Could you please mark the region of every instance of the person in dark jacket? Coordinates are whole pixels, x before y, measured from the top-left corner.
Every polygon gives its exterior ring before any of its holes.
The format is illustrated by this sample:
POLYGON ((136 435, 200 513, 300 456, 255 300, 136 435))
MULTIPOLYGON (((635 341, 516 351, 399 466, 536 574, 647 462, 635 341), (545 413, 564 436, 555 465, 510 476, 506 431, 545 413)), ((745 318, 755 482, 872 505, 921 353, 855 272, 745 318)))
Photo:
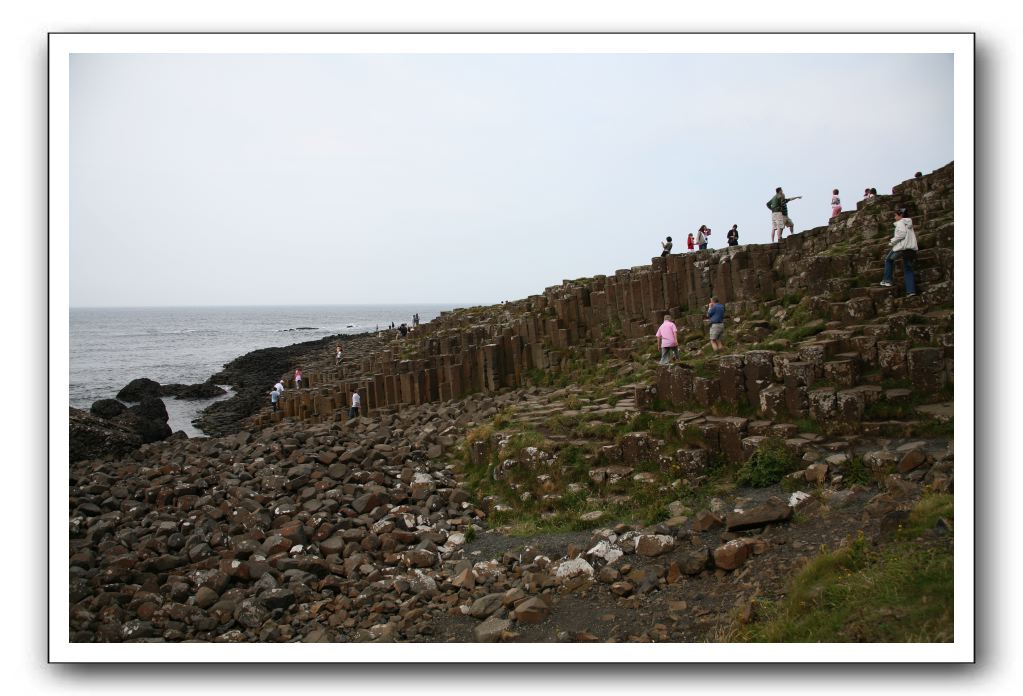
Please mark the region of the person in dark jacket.
POLYGON ((738 245, 739 234, 737 228, 737 224, 733 224, 732 228, 727 232, 727 242, 729 246, 734 246, 738 245))

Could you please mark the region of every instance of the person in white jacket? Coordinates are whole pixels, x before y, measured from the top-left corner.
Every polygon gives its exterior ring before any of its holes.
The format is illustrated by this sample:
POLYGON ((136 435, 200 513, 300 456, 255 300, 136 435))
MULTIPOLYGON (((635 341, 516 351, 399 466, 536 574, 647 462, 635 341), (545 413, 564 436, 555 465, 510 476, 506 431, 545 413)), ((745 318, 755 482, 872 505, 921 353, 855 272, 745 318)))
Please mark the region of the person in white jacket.
POLYGON ((913 265, 918 249, 918 244, 911 218, 906 217, 906 208, 900 208, 895 211, 894 233, 890 243, 890 249, 885 258, 884 275, 880 285, 886 287, 892 286, 892 282, 894 261, 901 256, 903 269, 903 275, 907 297, 916 295, 916 289, 913 265))

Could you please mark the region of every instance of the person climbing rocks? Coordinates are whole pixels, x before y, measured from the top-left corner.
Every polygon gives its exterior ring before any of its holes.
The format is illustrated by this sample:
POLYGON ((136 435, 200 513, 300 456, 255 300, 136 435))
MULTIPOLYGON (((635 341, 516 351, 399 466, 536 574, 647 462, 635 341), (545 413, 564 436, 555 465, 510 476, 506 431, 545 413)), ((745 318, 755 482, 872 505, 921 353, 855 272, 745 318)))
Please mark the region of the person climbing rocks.
POLYGON ((351 389, 352 396, 351 397, 351 407, 349 413, 349 419, 354 419, 359 417, 361 402, 361 397, 355 387, 351 389))
POLYGON ((660 353, 660 365, 666 365, 669 361, 669 355, 672 355, 677 360, 679 355, 678 348, 678 330, 676 325, 672 322, 672 318, 670 314, 665 314, 663 322, 657 331, 655 335, 660 353))
POLYGON ((696 242, 700 250, 706 249, 708 245, 708 236, 710 233, 710 229, 705 225, 701 225, 697 233, 696 242))
POLYGON ((283 377, 274 385, 274 389, 279 393, 283 393, 285 388, 284 383, 284 379, 283 377))
POLYGON ((296 386, 296 389, 301 389, 302 374, 300 369, 296 367, 294 374, 294 378, 296 386))
POLYGON ((716 352, 721 351, 724 346, 720 339, 724 329, 725 306, 718 302, 717 296, 712 296, 707 307, 707 317, 710 321, 709 338, 712 349, 716 352))
POLYGON ((911 218, 907 217, 905 208, 900 208, 895 211, 895 220, 893 236, 889 243, 890 249, 885 258, 883 280, 879 283, 883 287, 892 287, 894 261, 901 256, 906 296, 911 297, 916 295, 916 288, 914 270, 913 266, 915 261, 918 249, 918 243, 911 218))
POLYGON ((832 209, 831 216, 832 219, 836 217, 841 211, 841 202, 839 196, 839 191, 837 188, 833 190, 833 194, 831 200, 831 205, 832 209))
POLYGON ((342 347, 339 341, 336 345, 336 353, 335 366, 340 365, 342 357, 342 347))
POLYGON ((775 242, 775 233, 777 233, 777 242, 781 241, 783 232, 785 227, 789 227, 790 233, 794 228, 794 224, 788 216, 788 210, 787 203, 801 198, 801 196, 797 196, 789 198, 785 197, 782 187, 777 187, 775 195, 768 201, 766 205, 772 212, 772 243, 775 242))
POLYGON ((666 241, 661 243, 662 247, 662 252, 661 256, 665 257, 669 255, 673 246, 672 239, 669 235, 667 238, 666 236, 666 241))
POLYGON ((278 409, 278 403, 280 396, 280 392, 275 388, 270 391, 270 398, 272 406, 272 411, 277 413, 278 409))
POLYGON ((729 246, 734 246, 738 245, 739 233, 737 229, 737 224, 733 224, 732 228, 728 231, 727 235, 727 242, 729 246))
POLYGON ((689 251, 693 251, 695 247, 694 244, 694 236, 692 233, 688 233, 687 246, 689 251))

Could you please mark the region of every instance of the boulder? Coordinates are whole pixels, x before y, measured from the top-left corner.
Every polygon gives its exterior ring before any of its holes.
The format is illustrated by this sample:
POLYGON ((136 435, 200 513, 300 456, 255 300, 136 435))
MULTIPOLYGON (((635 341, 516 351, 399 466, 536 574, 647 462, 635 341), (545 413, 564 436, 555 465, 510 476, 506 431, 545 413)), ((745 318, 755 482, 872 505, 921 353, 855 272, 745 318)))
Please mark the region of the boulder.
POLYGON ((97 459, 107 457, 120 458, 135 450, 143 444, 142 439, 138 432, 122 424, 94 416, 84 410, 70 408, 70 418, 69 457, 72 462, 87 459, 97 459))
POLYGON ((159 383, 149 378, 139 378, 131 381, 116 394, 118 400, 132 402, 138 402, 147 397, 159 397, 161 394, 161 387, 159 383))
POLYGON ((90 408, 89 412, 93 415, 106 419, 111 419, 116 417, 125 412, 128 407, 116 399, 102 399, 94 402, 90 408))
POLYGON ((792 508, 783 500, 773 496, 759 506, 740 512, 731 512, 726 515, 726 530, 730 532, 746 530, 765 526, 768 524, 790 520, 792 513, 792 508))
POLYGON ((210 382, 189 385, 179 384, 175 384, 161 385, 159 393, 160 396, 173 396, 180 399, 206 399, 213 398, 224 395, 228 392, 220 387, 210 382))
POLYGON ((502 619, 492 616, 475 627, 474 634, 476 641, 481 643, 498 642, 501 638, 503 633, 511 628, 511 621, 506 619, 502 619))
POLYGON ((714 565, 718 568, 726 570, 733 570, 741 566, 747 559, 752 552, 752 548, 754 543, 751 539, 745 538, 740 538, 732 540, 717 548, 713 552, 714 565))
POLYGON ((636 553, 643 556, 651 557, 655 557, 673 549, 674 545, 674 541, 673 537, 666 535, 642 535, 636 539, 636 553))

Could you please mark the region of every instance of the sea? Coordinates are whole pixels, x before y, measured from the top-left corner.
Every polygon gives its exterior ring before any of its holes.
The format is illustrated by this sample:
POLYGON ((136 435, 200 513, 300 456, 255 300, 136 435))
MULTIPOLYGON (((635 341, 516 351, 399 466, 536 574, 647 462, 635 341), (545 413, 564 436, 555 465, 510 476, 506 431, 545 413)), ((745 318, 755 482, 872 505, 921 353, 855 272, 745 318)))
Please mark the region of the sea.
MULTIPOLYGON (((408 305, 239 306, 229 307, 70 308, 70 406, 87 410, 96 399, 111 398, 132 379, 146 376, 162 384, 204 382, 234 358, 260 348, 285 346, 339 334, 361 334, 404 323, 411 325, 413 314, 418 313, 422 324, 431 320, 453 305, 422 304, 408 305)), ((164 397, 172 430, 182 430, 191 437, 204 435, 191 421, 214 401, 231 397, 230 393, 216 399, 188 400, 164 397)))

